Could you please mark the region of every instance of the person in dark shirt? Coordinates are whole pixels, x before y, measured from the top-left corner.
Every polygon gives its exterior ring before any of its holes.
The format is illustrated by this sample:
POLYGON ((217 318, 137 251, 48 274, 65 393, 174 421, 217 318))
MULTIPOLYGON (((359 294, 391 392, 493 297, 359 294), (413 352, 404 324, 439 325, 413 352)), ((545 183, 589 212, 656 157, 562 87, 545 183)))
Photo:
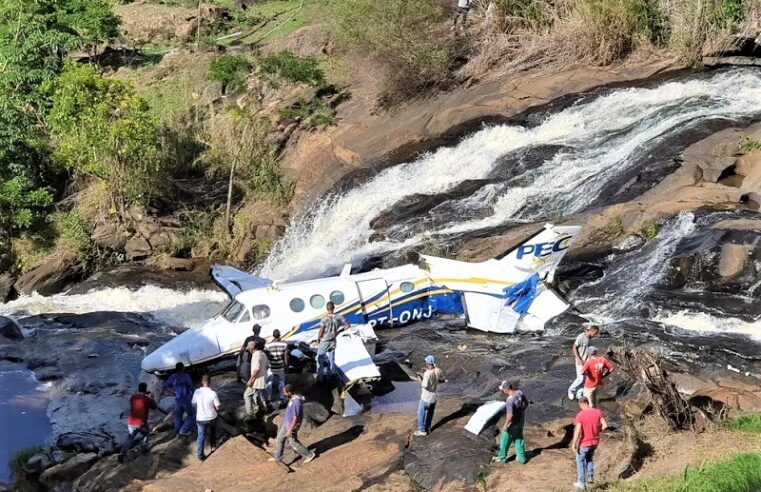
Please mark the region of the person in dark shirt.
POLYGON ((261 328, 260 324, 254 324, 252 328, 252 335, 248 336, 243 343, 239 351, 237 358, 236 367, 240 380, 245 383, 249 379, 250 373, 250 367, 251 355, 247 348, 249 342, 255 342, 260 339, 264 343, 266 343, 264 339, 260 336, 261 328))
POLYGON ((265 352, 269 362, 269 371, 266 391, 270 403, 276 403, 278 408, 283 395, 283 385, 285 384, 286 370, 289 364, 288 343, 281 339, 281 332, 276 328, 272 333, 273 339, 265 345, 265 352))
POLYGON ((124 457, 138 439, 142 440, 141 446, 147 453, 149 446, 149 438, 150 430, 148 425, 149 413, 151 409, 160 411, 165 414, 168 413, 158 407, 155 401, 147 390, 147 383, 139 383, 137 393, 131 396, 127 422, 128 436, 122 446, 118 457, 119 461, 123 461, 124 457))
POLYGON ((170 376, 164 383, 162 387, 162 394, 169 392, 175 396, 175 403, 174 424, 176 434, 183 437, 189 437, 194 423, 194 412, 191 401, 193 393, 195 388, 191 378, 185 371, 183 362, 178 362, 175 367, 177 372, 170 376))
POLYGON ((278 431, 274 456, 270 461, 281 462, 286 439, 292 449, 304 459, 304 463, 308 463, 315 459, 316 453, 314 452, 310 453, 306 447, 298 440, 298 432, 303 420, 303 397, 296 393, 292 385, 289 384, 284 387, 284 395, 288 401, 283 422, 278 431))
POLYGON ((499 454, 493 460, 505 464, 510 445, 514 442, 516 451, 516 459, 520 464, 525 464, 527 460, 525 453, 525 447, 523 430, 525 415, 525 411, 528 406, 529 402, 523 392, 517 389, 514 383, 503 381, 499 388, 500 392, 508 396, 506 403, 506 418, 501 430, 500 439, 499 454))

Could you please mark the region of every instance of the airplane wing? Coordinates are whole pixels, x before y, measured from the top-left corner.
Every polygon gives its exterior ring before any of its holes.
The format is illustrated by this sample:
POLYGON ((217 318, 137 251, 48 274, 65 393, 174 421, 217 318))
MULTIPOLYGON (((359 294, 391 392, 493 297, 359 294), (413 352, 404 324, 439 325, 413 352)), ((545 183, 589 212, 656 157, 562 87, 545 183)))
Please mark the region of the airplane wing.
POLYGON ((213 281, 233 299, 241 292, 256 288, 266 287, 272 284, 271 280, 255 276, 230 266, 220 265, 213 265, 211 269, 211 276, 213 281))

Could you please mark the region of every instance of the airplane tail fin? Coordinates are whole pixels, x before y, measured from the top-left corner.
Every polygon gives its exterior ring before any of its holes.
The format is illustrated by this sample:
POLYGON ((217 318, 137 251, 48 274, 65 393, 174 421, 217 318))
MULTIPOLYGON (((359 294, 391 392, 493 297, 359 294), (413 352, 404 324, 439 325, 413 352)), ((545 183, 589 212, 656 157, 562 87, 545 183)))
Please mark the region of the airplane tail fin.
POLYGON ((578 234, 581 230, 581 226, 558 226, 551 224, 546 224, 543 230, 515 248, 498 260, 501 265, 526 272, 534 272, 538 274, 540 279, 549 281, 553 280, 555 270, 578 234))

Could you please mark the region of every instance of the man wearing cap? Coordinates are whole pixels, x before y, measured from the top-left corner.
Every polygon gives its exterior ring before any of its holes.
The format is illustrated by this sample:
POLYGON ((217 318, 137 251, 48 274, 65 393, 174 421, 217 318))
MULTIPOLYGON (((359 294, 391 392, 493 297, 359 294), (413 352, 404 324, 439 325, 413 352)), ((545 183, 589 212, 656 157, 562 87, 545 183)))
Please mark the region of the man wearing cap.
POLYGON ((577 489, 584 490, 587 484, 592 484, 594 481, 594 454, 600 439, 600 433, 607 428, 607 423, 601 411, 595 408, 591 408, 586 397, 579 397, 579 404, 580 411, 575 418, 574 433, 572 441, 572 448, 576 457, 578 481, 574 484, 577 489))
POLYGON ((421 397, 418 409, 417 429, 413 434, 417 436, 425 436, 429 434, 437 400, 436 397, 436 392, 439 382, 443 382, 444 378, 443 372, 435 365, 435 359, 433 355, 429 355, 425 357, 425 365, 426 369, 423 374, 418 376, 421 382, 421 397))
POLYGON ((588 399, 590 407, 598 408, 598 389, 603 383, 603 379, 612 373, 614 369, 613 364, 608 359, 603 356, 597 356, 598 348, 591 346, 587 350, 589 356, 582 368, 582 373, 585 377, 584 390, 584 396, 588 399))
POLYGON ((572 353, 574 357, 576 372, 576 378, 572 383, 568 390, 568 398, 572 400, 577 397, 577 393, 584 387, 584 376, 582 373, 582 367, 588 357, 588 348, 591 340, 599 335, 599 326, 590 326, 583 332, 576 337, 572 346, 572 353))
POLYGON ((516 384, 508 381, 502 381, 499 387, 500 392, 508 397, 506 401, 506 418, 501 430, 500 437, 499 452, 498 456, 493 459, 501 464, 506 462, 510 445, 515 442, 516 460, 522 464, 526 463, 525 447, 523 429, 524 425, 525 411, 529 404, 529 401, 522 391, 517 389, 516 384))

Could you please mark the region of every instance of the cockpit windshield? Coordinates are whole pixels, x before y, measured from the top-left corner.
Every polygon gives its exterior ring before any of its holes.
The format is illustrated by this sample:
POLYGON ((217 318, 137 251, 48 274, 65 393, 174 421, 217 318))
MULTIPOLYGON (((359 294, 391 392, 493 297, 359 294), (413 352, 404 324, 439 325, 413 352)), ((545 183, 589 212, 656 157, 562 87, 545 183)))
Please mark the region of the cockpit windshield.
POLYGON ((230 304, 227 305, 221 313, 221 316, 228 321, 232 323, 236 321, 240 314, 244 309, 244 305, 239 302, 233 300, 230 304))

